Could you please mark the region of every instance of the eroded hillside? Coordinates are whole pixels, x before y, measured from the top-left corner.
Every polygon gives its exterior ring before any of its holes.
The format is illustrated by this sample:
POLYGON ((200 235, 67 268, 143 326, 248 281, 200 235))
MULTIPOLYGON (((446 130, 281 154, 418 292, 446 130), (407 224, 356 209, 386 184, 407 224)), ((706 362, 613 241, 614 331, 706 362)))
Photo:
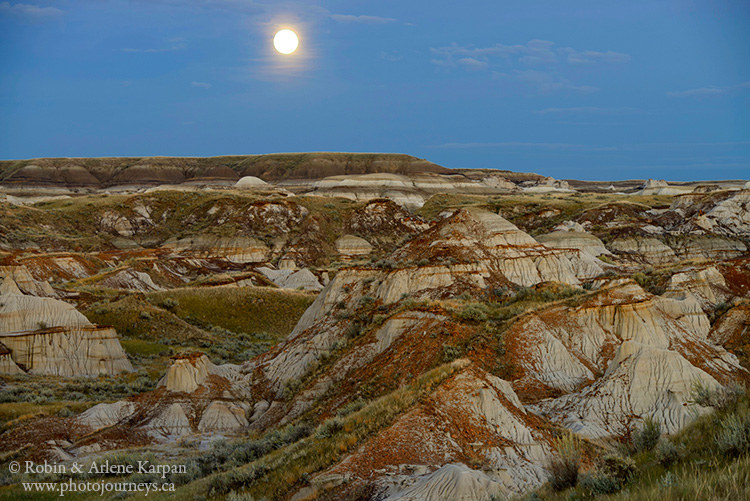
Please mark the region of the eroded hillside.
MULTIPOLYGON (((42 200, 11 195, 0 201, 0 364, 2 379, 3 460, 92 461, 127 449, 132 458, 152 452, 160 461, 189 463, 190 474, 173 477, 179 496, 219 497, 241 492, 259 499, 486 499, 525 494, 550 479, 549 465, 560 456, 560 438, 573 431, 581 442, 583 468, 596 472, 601 459, 652 422, 673 435, 713 410, 710 400, 695 398, 695 391, 718 392, 750 381, 750 271, 749 191, 738 189, 674 194, 648 193, 661 185, 645 186, 633 195, 577 192, 567 184, 539 176, 515 177, 502 183, 481 170, 446 185, 405 168, 391 172, 406 178, 332 178, 298 194, 253 181, 234 188, 134 190, 124 193, 82 193, 42 200), (404 192, 427 197, 416 205, 404 192), (380 192, 372 184, 386 181, 380 192)), ((269 180, 265 171, 241 172, 269 180)), ((17 486, 2 487, 12 497, 17 486)), ((435 169, 430 175, 455 176, 435 169)))

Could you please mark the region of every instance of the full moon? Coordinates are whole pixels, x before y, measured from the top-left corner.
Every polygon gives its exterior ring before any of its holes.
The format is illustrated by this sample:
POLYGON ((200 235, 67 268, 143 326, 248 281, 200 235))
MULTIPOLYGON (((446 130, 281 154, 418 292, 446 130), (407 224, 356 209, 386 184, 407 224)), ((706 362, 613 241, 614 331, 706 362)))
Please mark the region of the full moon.
POLYGON ((274 37, 273 42, 275 49, 282 54, 290 54, 296 50, 298 46, 298 37, 294 32, 288 29, 279 30, 274 37))

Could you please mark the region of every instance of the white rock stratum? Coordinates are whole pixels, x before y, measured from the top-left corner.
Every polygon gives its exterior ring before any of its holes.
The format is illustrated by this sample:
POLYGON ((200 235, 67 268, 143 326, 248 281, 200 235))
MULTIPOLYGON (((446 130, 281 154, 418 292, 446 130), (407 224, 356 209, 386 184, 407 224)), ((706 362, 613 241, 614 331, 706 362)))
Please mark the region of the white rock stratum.
MULTIPOLYGON (((0 342, 6 347, 15 366, 5 364, 5 368, 15 373, 17 367, 34 374, 48 374, 64 376, 111 374, 133 370, 114 329, 93 325, 71 305, 55 298, 24 295, 12 277, 25 275, 17 270, 7 271, 2 279, 0 298, 0 342)), ((44 287, 38 287, 39 291, 46 292, 44 287)))

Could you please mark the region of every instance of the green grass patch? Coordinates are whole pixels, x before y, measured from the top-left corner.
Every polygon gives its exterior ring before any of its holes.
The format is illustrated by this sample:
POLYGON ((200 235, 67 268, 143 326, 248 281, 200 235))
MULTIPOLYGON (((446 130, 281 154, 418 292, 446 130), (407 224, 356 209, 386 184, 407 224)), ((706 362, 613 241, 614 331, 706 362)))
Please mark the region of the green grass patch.
POLYGON ((290 333, 304 312, 315 299, 315 294, 287 290, 249 287, 243 288, 217 287, 213 288, 189 288, 149 293, 147 297, 154 304, 159 305, 168 300, 176 301, 176 305, 169 310, 184 321, 202 327, 217 326, 235 333, 268 333, 278 339, 284 337, 290 333))
POLYGON ((170 346, 163 344, 137 339, 122 339, 120 342, 127 354, 138 357, 152 357, 157 356, 165 352, 169 352, 170 346))
POLYGON ((0 403, 0 425, 4 426, 9 425, 18 420, 20 421, 29 418, 42 416, 65 415, 68 413, 63 410, 67 409, 72 413, 76 414, 84 411, 95 404, 92 402, 70 401, 57 401, 40 404, 29 402, 14 402, 0 403))

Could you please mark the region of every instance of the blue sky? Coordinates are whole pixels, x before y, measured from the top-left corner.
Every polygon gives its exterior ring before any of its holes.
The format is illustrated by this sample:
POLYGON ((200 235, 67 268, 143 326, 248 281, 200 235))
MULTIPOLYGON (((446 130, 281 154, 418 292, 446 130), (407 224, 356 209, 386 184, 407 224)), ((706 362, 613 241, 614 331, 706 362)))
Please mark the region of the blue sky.
POLYGON ((461 2, 384 0, 372 1, 273 2, 226 0, 0 0, 0 159, 54 156, 204 156, 301 151, 364 151, 409 153, 452 168, 475 167, 530 171, 561 178, 597 179, 660 178, 675 180, 750 178, 750 1, 697 1, 467 0, 461 2), (277 55, 270 44, 276 29, 293 28, 300 36, 300 49, 291 56, 277 55))

